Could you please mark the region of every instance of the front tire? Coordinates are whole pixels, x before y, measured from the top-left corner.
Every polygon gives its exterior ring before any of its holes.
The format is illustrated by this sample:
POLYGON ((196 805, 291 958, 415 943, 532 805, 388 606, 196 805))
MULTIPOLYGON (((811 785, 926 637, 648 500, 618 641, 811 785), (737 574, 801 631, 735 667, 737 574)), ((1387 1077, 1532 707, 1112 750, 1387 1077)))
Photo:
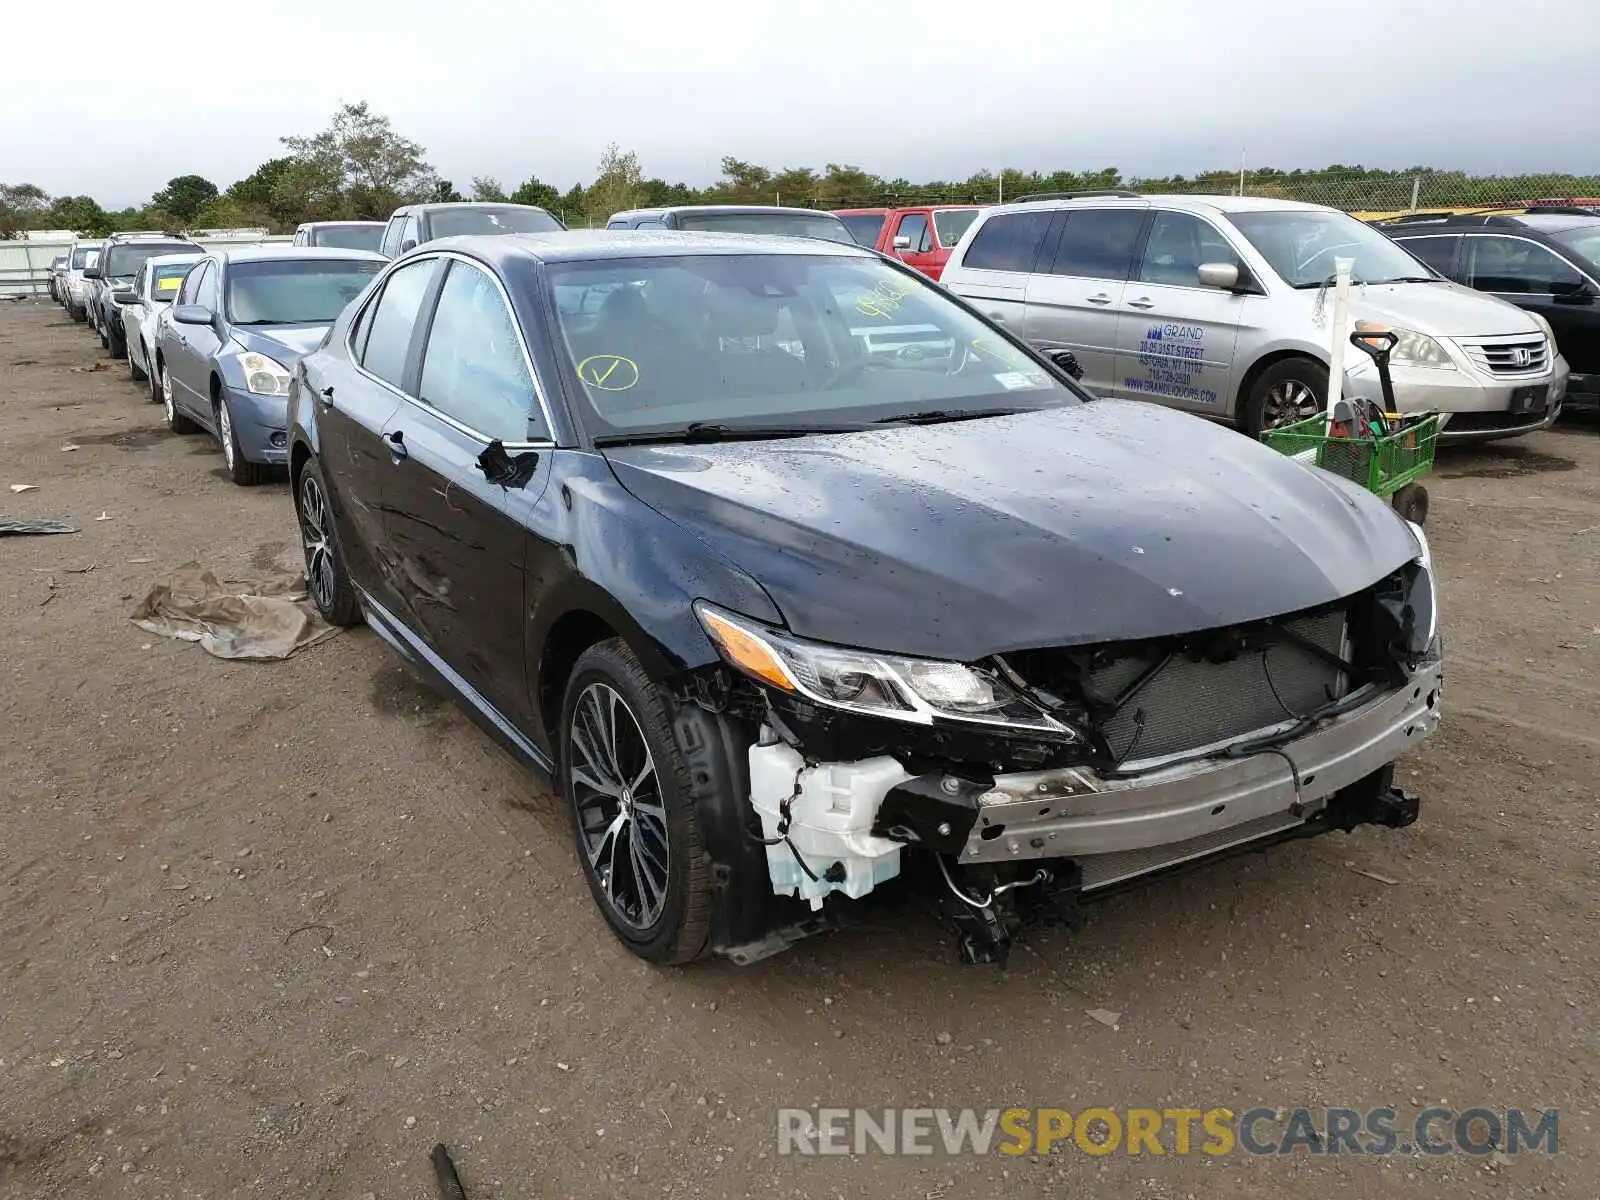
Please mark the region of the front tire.
MULTIPOLYGON (((145 382, 148 377, 147 372, 138 365, 131 351, 131 347, 127 347, 125 356, 128 363, 130 380, 135 383, 145 382)), ((141 350, 143 346, 141 341, 141 350)))
POLYGON ((690 771, 674 735, 669 699, 651 680, 624 641, 614 639, 594 645, 579 658, 567 683, 561 721, 559 782, 568 807, 581 865, 594 899, 618 939, 636 956, 657 964, 684 964, 708 953, 712 918, 711 864, 704 847, 698 809, 692 799, 690 771))
POLYGON ((216 425, 230 479, 238 486, 255 486, 271 481, 271 465, 247 461, 239 444, 226 397, 218 397, 216 404, 216 425))
POLYGON ((302 469, 295 487, 295 505, 300 527, 308 590, 319 613, 330 624, 347 628, 362 622, 360 606, 337 546, 326 483, 315 460, 310 460, 302 469))
POLYGON ((1328 369, 1310 358, 1291 358, 1272 364, 1254 382, 1245 400, 1240 423, 1252 438, 1258 437, 1264 429, 1276 428, 1318 415, 1325 407, 1328 369))

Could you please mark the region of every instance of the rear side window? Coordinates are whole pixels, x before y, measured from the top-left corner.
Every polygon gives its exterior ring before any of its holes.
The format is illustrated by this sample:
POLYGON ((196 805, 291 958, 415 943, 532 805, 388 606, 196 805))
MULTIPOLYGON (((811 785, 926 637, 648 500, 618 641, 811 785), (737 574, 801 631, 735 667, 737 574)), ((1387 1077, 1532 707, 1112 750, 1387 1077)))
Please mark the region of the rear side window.
POLYGON ((957 210, 942 210, 934 212, 934 221, 938 240, 941 245, 947 248, 954 248, 979 214, 977 209, 957 210))
POLYGON ((1430 267, 1444 275, 1450 276, 1454 275, 1456 258, 1461 236, 1437 235, 1433 236, 1398 239, 1399 244, 1430 267))
POLYGON ((413 332, 421 306, 438 266, 438 259, 427 259, 401 268, 389 276, 372 312, 361 357, 362 366, 369 372, 398 388, 403 386, 406 363, 413 332))
POLYGON ((1069 214, 1050 273, 1087 278, 1124 280, 1128 278, 1145 213, 1143 209, 1100 209, 1075 211, 1069 214))
POLYGON ((961 265, 971 269, 1027 273, 1033 270, 1054 213, 1047 210, 996 215, 979 227, 961 265))

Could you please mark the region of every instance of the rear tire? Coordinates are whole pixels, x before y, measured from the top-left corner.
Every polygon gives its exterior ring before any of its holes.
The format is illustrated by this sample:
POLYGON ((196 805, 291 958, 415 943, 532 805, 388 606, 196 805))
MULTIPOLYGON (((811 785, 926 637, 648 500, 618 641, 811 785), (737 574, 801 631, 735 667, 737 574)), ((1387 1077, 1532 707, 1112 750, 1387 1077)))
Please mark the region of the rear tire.
POLYGON ((613 639, 590 647, 578 660, 566 685, 561 721, 558 780, 569 811, 580 863, 596 904, 619 940, 636 956, 656 964, 682 964, 704 956, 709 951, 713 906, 711 862, 704 848, 699 811, 693 799, 691 774, 673 730, 670 699, 654 684, 623 640, 613 639))
POLYGON ((1291 358, 1272 364, 1254 381, 1244 401, 1240 416, 1241 427, 1253 438, 1258 438, 1264 429, 1274 428, 1317 415, 1325 407, 1328 369, 1308 358, 1291 358))
POLYGON ((131 346, 125 349, 125 356, 128 364, 130 380, 136 383, 146 382, 148 378, 147 372, 138 365, 131 351, 131 346))

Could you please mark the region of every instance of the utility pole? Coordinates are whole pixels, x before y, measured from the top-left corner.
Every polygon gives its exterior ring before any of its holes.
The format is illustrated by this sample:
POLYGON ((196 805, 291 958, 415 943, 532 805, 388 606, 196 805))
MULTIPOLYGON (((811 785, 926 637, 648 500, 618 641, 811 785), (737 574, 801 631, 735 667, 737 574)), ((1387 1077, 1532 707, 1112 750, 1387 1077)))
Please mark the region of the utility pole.
POLYGON ((1004 204, 1004 167, 999 171, 998 180, 998 196, 997 203, 1004 204))

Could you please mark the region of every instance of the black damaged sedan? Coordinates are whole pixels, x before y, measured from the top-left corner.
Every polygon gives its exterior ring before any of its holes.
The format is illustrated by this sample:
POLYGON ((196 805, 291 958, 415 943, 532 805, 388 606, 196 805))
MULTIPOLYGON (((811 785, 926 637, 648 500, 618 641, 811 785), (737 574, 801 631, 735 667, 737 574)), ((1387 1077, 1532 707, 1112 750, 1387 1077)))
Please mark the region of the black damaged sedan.
POLYGON ((859 899, 888 883, 941 904, 969 960, 995 960, 1032 921, 1080 922, 1084 903, 1132 881, 1232 851, 1364 824, 1403 826, 1417 818, 1417 799, 1393 786, 1393 761, 1436 727, 1443 681, 1432 563, 1424 534, 1367 493, 1204 421, 1142 403, 1088 401, 1064 370, 913 273, 857 247, 780 238, 630 232, 434 241, 392 263, 299 365, 289 396, 293 487, 314 601, 334 623, 365 621, 529 765, 551 776, 570 811, 578 859, 602 913, 628 948, 654 962, 683 962, 714 951, 748 962, 848 917, 859 899))

